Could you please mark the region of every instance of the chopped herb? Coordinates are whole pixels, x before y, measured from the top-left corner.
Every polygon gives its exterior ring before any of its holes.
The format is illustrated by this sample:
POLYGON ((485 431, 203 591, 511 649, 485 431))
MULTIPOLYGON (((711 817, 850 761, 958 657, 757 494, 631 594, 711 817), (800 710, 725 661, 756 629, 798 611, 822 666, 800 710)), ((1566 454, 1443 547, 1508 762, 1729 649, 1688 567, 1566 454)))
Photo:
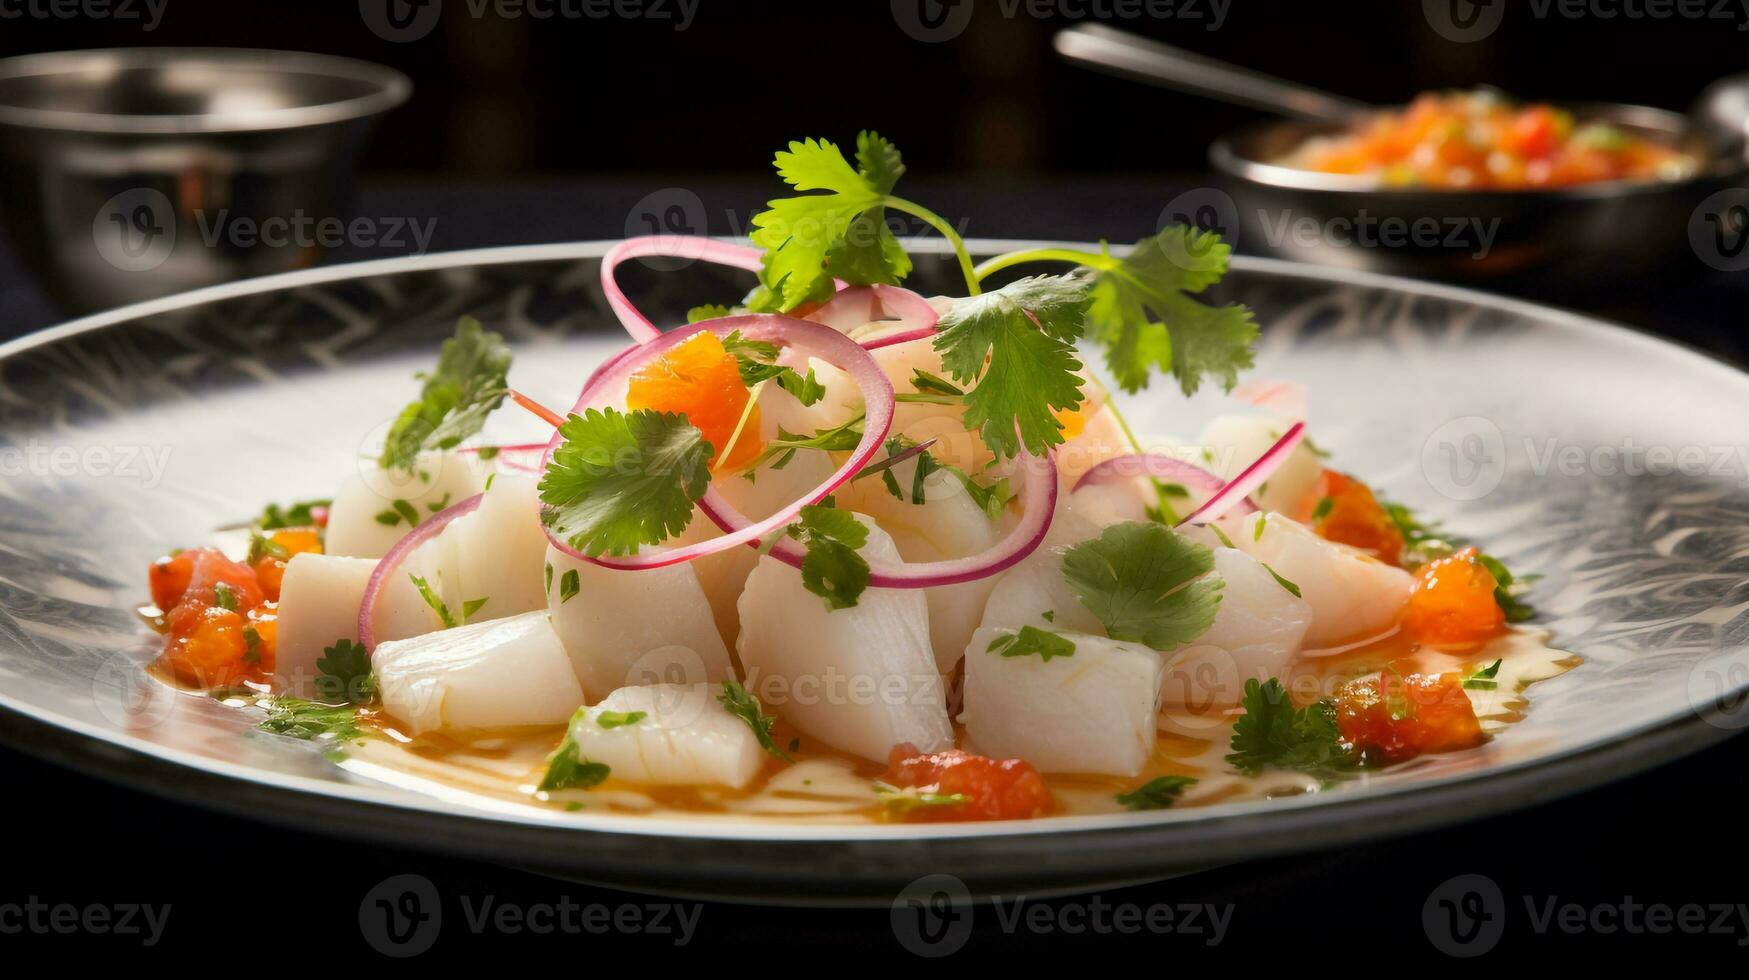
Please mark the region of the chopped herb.
POLYGON ((1327 698, 1303 708, 1295 708, 1280 680, 1272 678, 1261 684, 1253 677, 1245 682, 1243 705, 1245 714, 1236 721, 1226 761, 1242 774, 1255 775, 1270 767, 1307 772, 1328 777, 1353 769, 1356 764, 1349 749, 1341 743, 1334 703, 1327 698))
POLYGON ((484 446, 479 449, 477 453, 478 459, 484 462, 488 462, 494 460, 500 455, 501 447, 495 446, 484 446))
POLYGON ((834 611, 855 606, 868 585, 871 573, 869 563, 857 551, 867 543, 868 530, 851 512, 837 509, 828 497, 822 504, 802 507, 799 522, 790 525, 784 532, 804 544, 807 549, 800 570, 804 588, 824 599, 828 610, 834 611))
POLYGON ((1497 690, 1497 676, 1504 660, 1498 659, 1486 667, 1480 668, 1462 678, 1462 688, 1469 690, 1497 690))
POLYGON ((774 364, 779 352, 777 345, 768 342, 747 340, 734 330, 723 341, 725 350, 735 357, 742 382, 750 388, 773 379, 804 406, 811 406, 823 398, 826 392, 811 367, 805 377, 791 368, 774 364))
POLYGON ((379 463, 384 469, 412 470, 421 451, 451 449, 482 429, 488 415, 500 405, 508 393, 507 376, 512 357, 501 336, 485 330, 475 318, 462 317, 454 337, 445 341, 435 371, 419 375, 424 384, 418 399, 407 405, 388 432, 379 463))
POLYGON ((1260 542, 1267 527, 1267 515, 1259 514, 1255 520, 1253 526, 1253 542, 1260 542))
POLYGON ((712 319, 716 319, 729 316, 731 310, 726 306, 719 304, 708 304, 690 308, 687 313, 687 322, 690 324, 712 319))
POLYGON ((464 623, 471 621, 476 613, 490 601, 489 597, 483 597, 464 601, 461 617, 461 621, 464 623))
POLYGON ((851 451, 860 443, 863 433, 864 416, 858 414, 852 418, 832 428, 817 430, 813 436, 806 437, 791 433, 779 426, 777 438, 769 441, 761 455, 754 462, 749 469, 754 469, 775 457, 784 457, 773 465, 773 469, 781 469, 798 449, 806 449, 829 452, 851 451))
POLYGON ((1329 515, 1333 509, 1334 505, 1334 500, 1330 497, 1326 496, 1319 499, 1312 512, 1311 519, 1314 524, 1321 521, 1329 515))
POLYGON ((368 704, 375 699, 377 691, 369 652, 360 644, 342 637, 332 646, 324 648, 324 654, 316 663, 318 674, 314 682, 316 692, 321 700, 332 703, 368 704))
POLYGON ((560 585, 561 604, 565 603, 580 593, 580 577, 578 569, 569 569, 562 575, 560 585))
POLYGON ((1233 550, 1237 550, 1236 546, 1224 531, 1217 524, 1210 523, 1205 526, 1214 534, 1224 547, 1233 550))
POLYGON ((423 577, 409 573, 409 578, 425 603, 437 614, 444 629, 456 628, 460 624, 447 605, 423 577))
POLYGON ((764 714, 761 704, 757 697, 737 681, 724 681, 722 690, 717 699, 729 713, 739 718, 749 726, 761 746, 770 754, 787 762, 794 761, 787 753, 777 747, 772 735, 775 720, 764 714))
POLYGON ((1029 625, 1021 627, 1019 631, 997 637, 988 644, 986 652, 997 653, 1006 658, 1018 657, 1036 654, 1046 663, 1054 657, 1071 657, 1076 650, 1075 643, 1056 633, 1038 629, 1029 625))
POLYGON ((1194 640, 1212 626, 1222 598, 1223 580, 1207 574, 1214 568, 1212 551, 1160 525, 1141 522, 1125 522, 1107 527, 1100 536, 1077 544, 1063 554, 1062 569, 1070 589, 1104 625, 1111 639, 1139 642, 1165 652, 1194 640))
POLYGON ((1159 777, 1149 781, 1131 792, 1118 794, 1116 801, 1130 810, 1154 810, 1170 808, 1178 799, 1184 790, 1199 781, 1193 777, 1173 775, 1159 777))
POLYGON ((296 527, 309 527, 318 525, 315 510, 331 508, 332 501, 327 499, 300 501, 284 507, 270 503, 252 523, 255 528, 262 531, 275 530, 296 527))
POLYGON ((911 381, 914 388, 920 393, 933 393, 957 398, 965 395, 965 389, 935 374, 919 369, 914 369, 911 381))
POLYGON ((1282 576, 1267 563, 1260 563, 1281 587, 1297 598, 1302 598, 1302 591, 1298 585, 1282 576))
POLYGON ((452 494, 446 493, 440 500, 433 502, 427 504, 427 509, 434 514, 439 513, 445 509, 450 505, 452 494))
MULTIPOLYGON (((1380 502, 1405 541, 1403 562, 1406 567, 1414 568, 1451 555, 1468 543, 1461 537, 1445 534, 1438 525, 1422 523, 1405 505, 1386 502, 1380 502)), ((1522 595, 1539 576, 1515 576, 1501 561, 1487 554, 1479 554, 1477 559, 1496 581, 1495 598, 1508 622, 1517 623, 1532 619, 1536 614, 1534 607, 1523 601, 1522 595)))
POLYGON ((641 545, 656 545, 683 531, 692 518, 695 503, 709 488, 708 460, 715 451, 684 415, 643 409, 628 412, 591 408, 582 416, 572 415, 559 429, 562 440, 540 482, 543 522, 573 547, 590 555, 636 553, 641 545))
POLYGON ((298 698, 279 697, 266 701, 267 718, 256 727, 262 731, 304 740, 340 741, 354 738, 360 734, 357 709, 351 704, 329 704, 298 698))
POLYGON ((549 595, 551 594, 554 571, 554 568, 551 562, 547 562, 544 567, 544 592, 549 595))
POLYGON ((246 646, 246 651, 243 658, 244 662, 252 664, 257 664, 261 663, 260 648, 262 640, 258 631, 254 625, 248 625, 243 629, 242 633, 246 646))
POLYGON ((878 781, 875 786, 879 802, 887 809, 890 816, 896 819, 903 819, 916 809, 962 806, 970 802, 970 798, 965 794, 945 794, 917 789, 901 789, 878 781))
POLYGON ((538 791, 549 792, 572 789, 590 789, 604 781, 611 773, 610 767, 602 763, 590 762, 582 757, 581 750, 574 737, 572 729, 586 714, 588 708, 579 708, 559 745, 547 759, 545 775, 537 788, 538 791))
POLYGON ((1055 618, 1055 614, 1054 610, 1047 610, 1040 615, 1045 621, 1054 623, 1055 618))
POLYGON ((633 725, 648 717, 647 712, 641 711, 622 712, 616 711, 602 711, 597 716, 597 724, 604 729, 613 729, 633 725))
POLYGON ((215 604, 218 608, 234 612, 238 610, 238 601, 235 589, 226 582, 219 582, 214 586, 215 604))

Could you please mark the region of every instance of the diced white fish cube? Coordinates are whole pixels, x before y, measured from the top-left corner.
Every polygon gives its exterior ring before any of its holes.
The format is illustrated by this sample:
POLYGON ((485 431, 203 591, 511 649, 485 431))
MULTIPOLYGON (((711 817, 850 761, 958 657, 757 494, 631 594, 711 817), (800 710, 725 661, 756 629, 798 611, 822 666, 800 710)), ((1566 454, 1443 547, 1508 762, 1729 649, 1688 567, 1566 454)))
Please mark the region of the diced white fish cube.
POLYGON ((733 678, 733 666, 691 562, 638 571, 615 570, 579 560, 549 546, 544 561, 552 567, 551 588, 546 600, 552 623, 588 696, 598 699, 622 687, 663 682, 699 683, 733 678))
POLYGON ((564 724, 584 701, 583 692, 545 612, 540 611, 443 630, 410 639, 381 643, 374 653, 373 664, 384 710, 403 724, 408 734, 564 724))
POLYGON ((720 685, 694 684, 662 684, 620 688, 596 705, 578 712, 569 729, 583 759, 608 765, 614 778, 654 785, 718 785, 742 790, 759 774, 767 756, 747 722, 727 711, 715 697, 720 685))
MULTIPOLYGON (((894 498, 878 475, 855 481, 839 494, 844 506, 873 518, 892 538, 902 558, 909 563, 936 562, 978 554, 992 547, 1002 536, 1002 528, 975 503, 957 477, 937 470, 924 478, 923 505, 911 503, 917 464, 913 459, 890 468, 905 499, 894 498)), ((951 673, 978 625, 995 582, 995 576, 958 584, 923 589, 928 605, 932 648, 938 668, 945 674, 951 673)))
POLYGON ((1189 645, 1169 653, 1162 698, 1164 704, 1200 709, 1213 705, 1237 704, 1242 698, 1244 680, 1284 677, 1312 621, 1310 604, 1281 585, 1260 562, 1235 549, 1214 547, 1215 575, 1223 580, 1221 603, 1212 626, 1189 645))
POLYGON ((545 608, 547 603, 543 582, 543 564, 549 544, 541 526, 537 476, 501 473, 492 478, 476 510, 455 520, 440 535, 446 571, 445 584, 453 605, 485 600, 470 618, 478 620, 501 618, 545 608))
POLYGON ((1305 526, 1276 513, 1261 512, 1222 519, 1218 524, 1237 548, 1271 568, 1279 575, 1298 586, 1311 612, 1311 623, 1303 639, 1305 653, 1384 635, 1394 628, 1411 593, 1412 575, 1353 548, 1324 539, 1305 526))
MULTIPOLYGON (((327 649, 342 640, 358 641, 357 624, 364 591, 379 562, 372 560, 302 552, 288 561, 281 586, 276 639, 275 685, 277 690, 306 697, 313 696, 313 683, 318 674, 317 662, 327 649)), ((431 632, 442 626, 438 618, 403 574, 386 583, 377 603, 375 624, 378 640, 405 639, 431 632)), ((413 575, 423 566, 414 560, 413 575)))
POLYGON ((1014 631, 980 628, 966 651, 965 704, 960 719, 975 750, 991 757, 1024 759, 1042 772, 1135 775, 1143 769, 1154 751, 1159 692, 1164 667, 1160 655, 1143 645, 1065 631, 1058 635, 1075 645, 1073 654, 1045 659, 1037 654, 1009 656, 989 647, 1014 631))
POLYGON ((1033 554, 998 576, 980 621, 980 629, 1017 630, 1027 625, 1049 630, 1065 630, 1098 635, 1104 632, 1103 625, 1071 591, 1062 573, 1063 554, 1068 548, 1099 534, 1101 528, 1069 509, 1061 507, 1045 540, 1033 554))
POLYGON ((422 454, 413 472, 379 469, 367 461, 360 462, 361 471, 348 478, 339 489, 330 508, 325 537, 325 552, 331 555, 374 559, 384 556, 412 527, 403 510, 423 522, 439 511, 481 492, 492 465, 480 461, 476 453, 441 452, 422 454))
MULTIPOLYGON (((854 607, 829 612, 822 598, 804 589, 799 571, 773 557, 765 555, 749 577, 739 602, 741 629, 739 649, 749 688, 772 710, 805 735, 864 758, 884 762, 893 745, 906 741, 927 752, 951 747, 954 734, 947 716, 944 686, 930 646, 927 600, 916 590, 867 589, 854 607)), ((869 528, 869 540, 860 553, 871 561, 894 561, 899 555, 891 537, 865 516, 857 518, 869 528)))

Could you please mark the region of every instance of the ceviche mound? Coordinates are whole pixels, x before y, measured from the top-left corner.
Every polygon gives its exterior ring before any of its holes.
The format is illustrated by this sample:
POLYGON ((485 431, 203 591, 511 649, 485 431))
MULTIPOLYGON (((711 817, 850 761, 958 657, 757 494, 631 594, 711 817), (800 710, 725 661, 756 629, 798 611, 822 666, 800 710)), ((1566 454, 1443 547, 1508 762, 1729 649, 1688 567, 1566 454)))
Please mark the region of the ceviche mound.
POLYGON ((1449 189, 1546 189, 1620 180, 1672 180, 1690 175, 1696 163, 1689 155, 1605 122, 1578 123, 1569 111, 1545 104, 1520 105, 1487 89, 1470 92, 1425 93, 1401 110, 1376 113, 1344 134, 1310 138, 1277 164, 1321 173, 1374 176, 1385 186, 1449 189))
POLYGON ((1424 754, 1472 749, 1522 713, 1524 686, 1574 663, 1526 628, 1525 581, 1482 550, 1426 525, 1335 465, 1310 437, 1299 385, 1240 381, 1258 331, 1250 310, 1198 298, 1225 274, 1229 249, 1214 235, 1174 226, 1120 254, 1045 247, 974 263, 947 222, 894 193, 904 165, 891 142, 863 132, 851 157, 824 139, 791 143, 774 161, 792 190, 756 218, 751 247, 681 236, 626 240, 603 258, 602 287, 632 341, 606 363, 577 365, 581 391, 569 408, 543 406, 509 388, 513 354, 500 336, 465 318, 386 435, 378 457, 325 500, 267 507, 236 546, 174 550, 151 566, 149 618, 164 635, 159 676, 257 713, 264 732, 319 742, 338 764, 387 781, 560 810, 850 822, 1016 820, 1057 814, 1156 809, 1327 788, 1424 754), (759 284, 737 302, 694 308, 686 325, 652 323, 615 284, 618 264, 647 256, 678 256, 748 270, 759 284), (1110 395, 1150 387, 1228 389, 1234 405, 1193 440, 1137 436, 1110 395), (913 265, 889 225, 889 211, 917 217, 952 242, 966 296, 925 298, 900 286, 913 265), (498 411, 529 412, 552 428, 544 445, 488 445, 481 428, 498 411))

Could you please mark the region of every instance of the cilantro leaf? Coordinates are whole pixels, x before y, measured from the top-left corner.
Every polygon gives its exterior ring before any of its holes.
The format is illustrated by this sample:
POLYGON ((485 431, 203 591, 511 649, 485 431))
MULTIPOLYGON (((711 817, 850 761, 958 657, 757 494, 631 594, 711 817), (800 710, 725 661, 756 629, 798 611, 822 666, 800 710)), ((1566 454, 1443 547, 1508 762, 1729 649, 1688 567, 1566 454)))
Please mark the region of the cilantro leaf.
POLYGON ((1137 243, 1130 254, 1095 273, 1087 316, 1086 334, 1106 347, 1106 363, 1123 389, 1134 392, 1147 386, 1152 369, 1170 370, 1187 396, 1195 393, 1205 378, 1217 380, 1227 390, 1236 385, 1238 372, 1253 366, 1257 326, 1249 310, 1242 305, 1208 306, 1192 298, 1225 276, 1230 249, 1218 235, 1176 225, 1137 243))
POLYGON ((970 797, 962 793, 947 794, 914 788, 901 789, 882 782, 876 782, 875 787, 878 800, 887 810, 889 818, 904 820, 915 810, 963 806, 970 802, 970 797))
POLYGON ((410 573, 408 577, 427 606, 437 614, 444 630, 454 628, 461 625, 446 603, 436 592, 425 578, 410 573))
POLYGON ((648 713, 643 711, 620 712, 616 711, 602 711, 597 716, 597 723, 601 728, 609 730, 636 724, 648 717, 648 713))
POLYGON ((1018 632, 999 636, 987 646, 987 652, 996 653, 1006 658, 1018 657, 1036 654, 1046 663, 1054 657, 1071 657, 1077 648, 1073 642, 1056 633, 1039 629, 1032 626, 1022 626, 1018 632))
POLYGON ((342 637, 334 645, 324 649, 324 654, 316 663, 318 674, 314 683, 315 689, 321 700, 334 703, 366 704, 374 700, 377 692, 369 652, 360 644, 342 637))
POLYGON ((818 381, 814 370, 810 368, 805 376, 788 367, 775 364, 780 349, 770 342, 747 340, 734 330, 724 341, 725 350, 736 358, 739 373, 743 384, 750 388, 765 381, 773 380, 805 406, 811 406, 823 398, 826 393, 824 385, 818 381))
POLYGON ((1322 775, 1333 775, 1356 767, 1351 751, 1341 742, 1333 701, 1325 699, 1303 708, 1295 708, 1281 682, 1273 678, 1262 684, 1253 677, 1245 682, 1243 705, 1245 713, 1235 724, 1226 761, 1241 773, 1254 776, 1270 766, 1322 775))
POLYGON ((800 571, 804 588, 824 599, 828 609, 833 611, 856 606, 870 579, 870 565, 857 551, 867 543, 868 529, 850 512, 825 504, 802 507, 799 522, 790 526, 788 533, 805 543, 806 551, 800 571))
POLYGON ((332 502, 329 498, 296 502, 283 507, 277 504, 269 504, 253 523, 254 529, 258 531, 278 530, 287 528, 316 526, 318 522, 317 511, 331 507, 332 502))
POLYGON ((435 371, 419 376, 424 383, 419 399, 407 405, 390 428, 379 461, 379 466, 407 471, 413 470, 418 454, 424 451, 449 449, 481 431, 488 415, 500 405, 508 393, 507 376, 512 357, 501 336, 484 330, 478 320, 465 316, 459 323, 455 337, 445 341, 435 371))
POLYGON ((730 316, 730 311, 728 307, 720 304, 706 304, 689 309, 687 313, 687 324, 695 323, 705 320, 720 318, 730 316))
POLYGON ((592 762, 582 757, 581 750, 574 737, 572 729, 586 712, 588 708, 579 708, 559 745, 547 759, 545 775, 537 787, 537 791, 548 792, 571 789, 590 789, 604 781, 611 773, 610 767, 602 763, 592 762))
POLYGON ((787 762, 794 761, 789 755, 777 746, 772 736, 775 720, 764 714, 760 701, 740 683, 732 680, 723 682, 723 690, 718 696, 718 700, 728 712, 744 721, 753 732, 760 745, 770 754, 787 762))
POLYGON ((640 545, 655 545, 682 532, 692 518, 694 504, 710 486, 707 462, 714 450, 684 415, 641 409, 626 413, 609 408, 571 416, 559 429, 562 440, 539 484, 543 522, 573 547, 590 555, 636 553, 640 545))
POLYGON ((810 437, 792 433, 779 426, 777 437, 767 442, 765 448, 749 467, 749 473, 776 457, 773 469, 782 469, 799 449, 806 449, 830 452, 845 452, 854 450, 861 441, 865 419, 863 415, 859 414, 832 428, 818 430, 810 437))
POLYGON ((1212 551, 1157 523, 1127 522, 1109 526, 1097 537, 1068 548, 1062 559, 1062 571, 1071 590, 1101 622, 1112 639, 1140 642, 1164 652, 1195 640, 1213 624, 1222 598, 1223 580, 1207 575, 1214 567, 1212 551))
POLYGON ((357 709, 351 703, 338 705, 297 698, 277 697, 266 702, 268 716, 256 727, 262 731, 309 741, 341 741, 353 738, 360 734, 357 709))
POLYGON ((964 395, 966 427, 979 431, 984 443, 1000 457, 1015 457, 1022 444, 1036 456, 1065 441, 1057 414, 1075 409, 1083 401, 1080 367, 1072 343, 1078 329, 1073 323, 1072 302, 1059 292, 1045 316, 1028 309, 1021 301, 1042 291, 1042 287, 1030 285, 1016 291, 1014 287, 961 300, 941 318, 934 345, 952 379, 963 384, 977 383, 964 395))
POLYGON ((1149 781, 1131 792, 1118 794, 1115 801, 1131 810, 1153 810, 1170 808, 1176 802, 1184 790, 1198 782, 1198 778, 1179 775, 1159 777, 1149 781))
POLYGON ((799 192, 823 191, 769 201, 767 210, 754 217, 753 242, 765 250, 760 289, 749 300, 749 305, 758 312, 785 312, 805 302, 827 298, 833 290, 834 275, 854 284, 898 283, 910 272, 911 262, 885 223, 884 202, 903 170, 896 148, 876 134, 867 131, 858 136, 857 167, 853 167, 836 144, 815 138, 792 142, 774 160, 778 174, 799 192))
POLYGON ((1491 664, 1478 669, 1462 678, 1461 683, 1462 688, 1468 690, 1494 690, 1498 688, 1497 677, 1498 673, 1503 663, 1502 659, 1498 659, 1491 664))

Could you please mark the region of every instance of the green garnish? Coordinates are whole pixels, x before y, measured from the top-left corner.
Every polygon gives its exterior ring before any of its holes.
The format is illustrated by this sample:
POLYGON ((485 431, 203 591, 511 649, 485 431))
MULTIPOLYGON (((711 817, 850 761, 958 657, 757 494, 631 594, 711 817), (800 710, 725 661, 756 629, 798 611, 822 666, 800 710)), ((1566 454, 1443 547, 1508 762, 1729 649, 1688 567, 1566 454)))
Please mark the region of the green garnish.
POLYGON ((798 450, 804 449, 828 452, 840 452, 854 450, 861 441, 865 416, 858 414, 834 427, 817 430, 813 436, 807 437, 792 433, 779 426, 777 437, 769 441, 759 457, 749 466, 749 473, 775 457, 772 469, 783 469, 798 450))
POLYGON ((1118 794, 1115 801, 1129 809, 1138 811, 1166 809, 1174 805, 1185 789, 1197 783, 1198 779, 1186 776, 1174 775, 1159 777, 1149 781, 1131 792, 1118 794))
POLYGON ((709 488, 708 460, 715 451, 684 415, 641 409, 624 414, 613 408, 589 409, 581 416, 571 415, 559 429, 562 440, 539 484, 543 523, 567 540, 570 546, 589 555, 637 553, 639 546, 659 544, 684 530, 692 517, 695 503, 709 488))
POLYGON ((283 508, 276 504, 269 504, 253 522, 253 527, 262 531, 299 527, 315 526, 317 522, 314 511, 319 508, 329 508, 333 501, 326 499, 296 502, 283 508))
POLYGON ((803 303, 830 298, 835 277, 855 285, 900 283, 912 269, 912 263, 885 220, 886 207, 907 205, 890 194, 905 169, 897 148, 874 132, 859 133, 854 168, 836 145, 826 140, 808 139, 789 143, 787 150, 776 153, 774 162, 779 176, 799 192, 824 191, 773 200, 753 221, 752 242, 765 250, 760 288, 748 299, 748 306, 757 312, 786 312, 803 303))
POLYGON ((715 319, 729 316, 731 311, 728 307, 720 304, 705 304, 689 309, 686 316, 689 324, 711 319, 715 319))
POLYGON ((1298 585, 1282 576, 1267 563, 1259 562, 1281 587, 1297 598, 1302 598, 1302 591, 1298 585))
POLYGON ((750 388, 772 379, 805 406, 812 406, 825 396, 826 390, 811 367, 805 377, 791 368, 777 365, 775 361, 779 353, 777 346, 768 342, 747 340, 736 330, 723 339, 725 350, 736 358, 741 381, 750 388))
POLYGON ((561 604, 565 603, 580 593, 580 576, 577 568, 566 571, 561 577, 560 584, 560 594, 561 604))
POLYGON ((554 571, 554 568, 550 561, 544 564, 544 592, 549 595, 551 594, 554 571))
POLYGON ((1205 526, 1214 534, 1224 547, 1233 550, 1237 550, 1236 546, 1224 531, 1217 524, 1210 523, 1205 526))
MULTIPOLYGON (((1404 505, 1380 501, 1383 507, 1405 541, 1403 565, 1413 568, 1450 556, 1468 544, 1463 538, 1445 533, 1438 525, 1423 523, 1404 505)), ((1539 576, 1532 575, 1516 576, 1499 560, 1487 554, 1478 554, 1477 559, 1496 581, 1494 596, 1508 622, 1517 623, 1532 619, 1536 614, 1534 607, 1523 601, 1522 595, 1539 576)))
POLYGON ((1253 677, 1245 682, 1243 705, 1245 714, 1236 722, 1226 761, 1242 774, 1255 775, 1270 767, 1295 770, 1328 777, 1353 769, 1357 765, 1349 749, 1341 743, 1334 703, 1326 698, 1304 708, 1295 708, 1281 682, 1273 678, 1261 684, 1253 677))
POLYGON ((218 582, 214 587, 215 605, 219 608, 233 612, 238 610, 238 601, 235 589, 226 582, 218 582))
POLYGON ((878 799, 893 818, 902 819, 914 810, 927 808, 961 806, 970 802, 970 797, 965 794, 945 794, 914 789, 902 789, 878 781, 875 786, 878 799))
POLYGON ((416 508, 408 500, 396 498, 391 503, 391 507, 377 514, 375 518, 378 523, 392 527, 404 521, 410 528, 415 527, 421 522, 421 518, 416 508))
POLYGON ((597 722, 600 727, 607 730, 633 725, 643 720, 648 716, 647 712, 641 711, 622 712, 614 711, 602 711, 597 716, 597 722))
POLYGON ((390 428, 378 463, 385 469, 412 470, 421 451, 452 449, 467 438, 480 432, 488 415, 500 405, 508 393, 507 375, 512 355, 500 335, 484 330, 476 318, 462 317, 454 337, 445 341, 435 371, 418 376, 424 382, 419 399, 408 404, 390 428))
POLYGON ((1491 664, 1465 676, 1462 680, 1462 687, 1467 690, 1496 690, 1498 685, 1496 679, 1503 662, 1500 658, 1491 664))
POLYGON ((802 507, 799 522, 789 526, 785 533, 805 544, 806 551, 800 571, 804 588, 824 599, 828 609, 833 611, 856 606, 870 579, 870 565, 857 551, 867 543, 868 529, 850 511, 838 510, 829 499, 821 504, 802 507))
POLYGON ((548 792, 572 789, 590 789, 604 781, 612 773, 609 765, 585 760, 572 732, 574 727, 586 716, 587 708, 579 708, 560 743, 547 760, 545 775, 536 790, 548 792))
POLYGON ((461 617, 463 623, 470 622, 475 614, 490 601, 489 597, 483 597, 464 601, 461 617))
POLYGON ((464 625, 489 601, 489 597, 465 600, 459 616, 455 614, 423 577, 409 574, 409 578, 426 604, 438 615, 444 629, 449 629, 464 625))
POLYGON ((1314 524, 1322 520, 1330 514, 1334 506, 1334 502, 1333 498, 1326 496, 1319 499, 1312 512, 1311 519, 1314 524))
POLYGON ((375 699, 377 691, 369 652, 360 644, 343 637, 333 645, 324 649, 324 655, 316 661, 318 674, 314 682, 316 692, 322 701, 337 704, 367 704, 375 699))
POLYGON ((1100 536, 1073 546, 1063 554, 1062 569, 1070 589, 1104 625, 1109 636, 1116 640, 1141 642, 1156 650, 1167 651, 1195 640, 1213 624, 1222 598, 1223 580, 1208 574, 1214 567, 1212 551, 1155 523, 1127 522, 1107 527, 1100 536))
POLYGON ((260 731, 306 740, 347 740, 360 735, 357 710, 352 704, 329 704, 305 699, 280 697, 271 699, 265 704, 269 716, 257 726, 260 731))
POLYGON ((1036 654, 1046 663, 1054 657, 1071 657, 1076 649, 1074 643, 1059 634, 1029 626, 1022 626, 1018 632, 1000 636, 988 643, 987 652, 997 653, 1006 658, 1018 657, 1036 654))
POLYGON ((744 721, 753 732, 760 745, 770 754, 787 762, 794 761, 789 755, 777 746, 772 736, 775 720, 764 714, 760 700, 737 681, 724 681, 722 693, 718 694, 718 701, 728 712, 744 721))
POLYGON ((242 633, 246 646, 246 651, 243 658, 244 662, 252 664, 259 664, 261 660, 260 653, 261 637, 255 625, 244 626, 242 633))

